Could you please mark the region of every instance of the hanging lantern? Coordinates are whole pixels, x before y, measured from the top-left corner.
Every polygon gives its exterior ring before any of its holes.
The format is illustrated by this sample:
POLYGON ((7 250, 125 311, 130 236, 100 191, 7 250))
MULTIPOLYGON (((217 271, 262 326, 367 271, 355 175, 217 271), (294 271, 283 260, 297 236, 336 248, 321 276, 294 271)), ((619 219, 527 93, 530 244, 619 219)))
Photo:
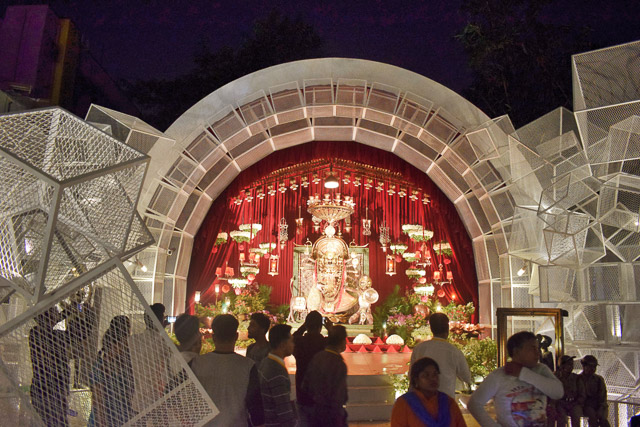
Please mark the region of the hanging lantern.
POLYGON ((434 271, 433 276, 434 280, 440 280, 441 276, 441 275, 440 271, 434 271))
POLYGON ((279 239, 281 247, 282 249, 284 245, 288 241, 289 237, 288 236, 288 225, 285 218, 283 216, 280 220, 279 225, 279 239))
POLYGON ((395 256, 389 255, 386 256, 385 269, 385 273, 390 276, 392 276, 396 274, 396 260, 395 256))
POLYGON ((453 275, 451 271, 447 271, 446 276, 447 280, 452 281, 453 279, 453 275))
POLYGON ((215 271, 216 276, 220 276, 222 274, 222 270, 221 267, 217 267, 215 271))
POLYGON ((242 263, 244 263, 245 259, 245 253, 243 252, 242 251, 239 255, 239 261, 242 263))
POLYGON ((294 297, 291 302, 291 306, 293 310, 302 311, 306 309, 306 301, 305 297, 299 296, 298 297, 294 297))
POLYGON ((234 269, 231 267, 226 267, 225 271, 225 275, 228 276, 233 276, 234 274, 234 269))
POLYGON ((269 259, 269 263, 268 274, 272 276, 278 275, 279 273, 279 256, 277 255, 271 255, 269 259))

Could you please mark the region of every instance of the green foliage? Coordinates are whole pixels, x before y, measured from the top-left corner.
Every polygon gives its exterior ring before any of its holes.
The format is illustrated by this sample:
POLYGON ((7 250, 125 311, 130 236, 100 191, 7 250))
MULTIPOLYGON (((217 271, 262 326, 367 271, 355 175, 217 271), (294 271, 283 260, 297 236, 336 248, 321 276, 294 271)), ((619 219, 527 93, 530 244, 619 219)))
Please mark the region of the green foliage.
POLYGON ((590 29, 578 24, 563 26, 547 23, 544 16, 551 11, 545 9, 552 0, 462 0, 462 11, 467 15, 467 24, 455 37, 462 45, 468 57, 470 67, 473 73, 473 83, 462 94, 491 117, 508 114, 517 128, 560 106, 571 108, 572 101, 571 68, 570 55, 590 50, 594 47, 590 40, 590 29))
POLYGON ((394 389, 396 397, 397 396, 407 393, 409 389, 409 377, 408 372, 404 374, 391 374, 390 377, 391 383, 394 389))
POLYGON ((204 305, 197 305, 195 310, 198 317, 214 317, 225 312, 223 308, 226 308, 226 312, 234 315, 237 317, 251 313, 265 310, 270 299, 272 288, 265 285, 260 285, 258 289, 251 287, 244 288, 238 296, 233 292, 228 293, 214 304, 204 305), (229 304, 227 307, 224 300, 229 297, 229 304))
POLYGON ((470 369, 472 378, 476 384, 481 382, 486 376, 497 368, 497 342, 490 338, 480 339, 473 338, 463 341, 457 341, 453 342, 464 354, 470 369))

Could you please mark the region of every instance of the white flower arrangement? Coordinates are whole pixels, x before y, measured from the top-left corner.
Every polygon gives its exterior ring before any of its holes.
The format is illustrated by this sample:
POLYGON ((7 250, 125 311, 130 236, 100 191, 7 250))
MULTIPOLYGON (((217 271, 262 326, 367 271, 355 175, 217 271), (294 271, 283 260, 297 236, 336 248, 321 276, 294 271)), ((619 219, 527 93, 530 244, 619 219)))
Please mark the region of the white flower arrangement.
POLYGON ((406 234, 410 234, 413 232, 422 232, 423 228, 423 226, 422 225, 412 224, 403 224, 402 227, 402 231, 406 234))
POLYGON ((416 261, 417 259, 416 254, 413 252, 404 252, 402 255, 404 259, 411 263, 416 261))
POLYGON ((386 338, 386 344, 393 345, 404 345, 404 341, 402 337, 396 334, 393 334, 386 338))
POLYGON ((245 277, 246 277, 250 274, 252 274, 257 275, 259 272, 259 268, 254 266, 248 265, 241 265, 240 268, 240 273, 245 277))
POLYGON ((365 334, 361 333, 354 338, 353 343, 356 344, 362 344, 367 345, 372 344, 372 340, 365 334))
POLYGON ((224 232, 219 232, 221 233, 218 233, 216 238, 215 245, 221 245, 227 242, 228 238, 228 233, 224 232))
POLYGON ((235 288, 243 288, 248 284, 248 280, 245 278, 231 278, 227 281, 235 288))
POLYGON ((452 256, 452 250, 451 245, 447 242, 441 242, 434 244, 433 248, 436 253, 436 254, 441 255, 452 256))
POLYGON ((412 278, 416 278, 423 277, 426 275, 426 271, 422 269, 411 268, 407 268, 405 272, 408 277, 412 278))
POLYGON ((403 254, 408 248, 409 247, 405 244, 399 243, 394 243, 390 245, 390 249, 395 253, 398 253, 403 254))
POLYGON ((247 242, 251 240, 252 236, 250 232, 246 231, 235 230, 230 232, 230 235, 233 240, 239 243, 242 242, 247 242))
POLYGON ((254 236, 262 229, 262 225, 258 223, 253 223, 251 224, 240 224, 239 226, 239 230, 242 231, 250 232, 252 235, 252 237, 256 237, 254 236))
POLYGON ((421 286, 417 286, 413 288, 415 293, 419 295, 423 295, 428 296, 432 295, 434 292, 434 286, 430 284, 426 284, 421 286))
POLYGON ((260 249, 264 251, 263 253, 267 253, 276 248, 276 243, 260 243, 259 246, 260 249))
POLYGON ((413 231, 409 233, 408 234, 410 238, 411 239, 417 242, 421 242, 430 240, 433 236, 434 232, 430 230, 423 230, 425 229, 417 231, 413 231))

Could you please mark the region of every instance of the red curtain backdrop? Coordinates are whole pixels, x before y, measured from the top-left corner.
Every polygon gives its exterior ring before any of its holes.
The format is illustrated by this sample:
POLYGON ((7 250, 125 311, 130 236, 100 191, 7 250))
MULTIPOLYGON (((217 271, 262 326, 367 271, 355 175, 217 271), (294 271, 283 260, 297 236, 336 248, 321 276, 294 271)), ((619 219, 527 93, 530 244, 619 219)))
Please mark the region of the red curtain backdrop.
MULTIPOLYGON (((320 232, 314 232, 310 214, 306 210, 306 202, 311 195, 327 193, 320 182, 284 192, 236 205, 233 201, 241 191, 275 171, 302 163, 320 159, 331 161, 339 159, 361 163, 399 173, 406 180, 430 196, 431 203, 426 205, 420 200, 414 202, 408 198, 390 197, 386 191, 378 191, 341 183, 336 192, 354 196, 356 210, 351 219, 352 232, 342 235, 347 244, 353 240, 359 245, 369 244, 369 272, 374 287, 379 293, 381 303, 398 283, 404 291, 415 283, 403 273, 410 263, 403 260, 398 266, 396 276, 385 275, 385 256, 379 242, 379 227, 384 219, 390 228, 391 242, 400 241, 409 245, 408 252, 419 250, 421 244, 411 242, 401 231, 402 224, 419 224, 434 232, 434 237, 425 244, 431 256, 432 266, 426 269, 428 283, 432 281, 433 273, 446 258, 433 252, 432 245, 440 241, 451 243, 453 254, 445 268, 453 273, 453 283, 444 285, 445 296, 441 298, 443 305, 453 298, 460 303, 472 302, 478 307, 478 286, 471 241, 454 206, 429 178, 426 174, 391 153, 353 142, 313 142, 273 153, 240 174, 213 203, 195 238, 187 285, 187 311, 193 312, 195 291, 201 291, 201 305, 214 301, 214 284, 219 283, 221 287, 227 282, 216 281, 216 268, 234 267, 235 275, 239 276, 239 245, 230 238, 226 244, 214 246, 218 233, 236 230, 241 223, 261 223, 262 229, 251 243, 245 243, 244 252, 262 242, 277 242, 279 218, 285 217, 288 225, 289 241, 284 250, 277 248, 273 253, 280 255, 279 276, 267 275, 267 259, 260 259, 260 271, 255 281, 272 286, 271 302, 275 304, 289 303, 291 298, 290 283, 293 273, 293 242, 303 245, 308 237, 313 243, 320 236, 320 232), (370 236, 362 236, 362 222, 367 206, 372 232, 370 236), (296 233, 295 219, 298 215, 300 205, 304 224, 302 233, 296 233)), ((343 171, 338 173, 340 179, 345 175, 343 171)))

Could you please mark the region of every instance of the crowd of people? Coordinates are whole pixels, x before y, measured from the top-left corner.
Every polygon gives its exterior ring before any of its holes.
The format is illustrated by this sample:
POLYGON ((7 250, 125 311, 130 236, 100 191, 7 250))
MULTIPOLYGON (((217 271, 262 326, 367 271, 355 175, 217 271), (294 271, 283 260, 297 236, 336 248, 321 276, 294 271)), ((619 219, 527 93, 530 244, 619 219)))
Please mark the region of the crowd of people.
MULTIPOLYGON (((208 425, 215 426, 347 426, 347 367, 341 354, 346 348, 347 334, 344 326, 331 324, 314 310, 294 333, 287 324, 271 325, 269 318, 260 312, 251 315, 248 334, 255 342, 247 348, 246 357, 235 352, 239 323, 232 314, 220 314, 212 320, 212 337, 215 347, 213 352, 201 354, 202 339, 198 317, 187 314, 179 316, 174 325, 179 352, 220 412, 208 425), (295 377, 296 401, 292 401, 292 387, 284 360, 293 354, 297 364, 295 377), (323 326, 327 331, 326 338, 322 333, 323 326)), ((586 355, 581 359, 582 373, 574 373, 574 356, 562 355, 555 374, 543 354, 549 349, 539 344, 546 341, 526 330, 510 336, 506 344, 509 361, 486 377, 471 396, 467 408, 481 426, 568 426, 579 426, 581 417, 587 417, 591 426, 609 426, 605 380, 595 373, 599 362, 593 355, 586 355), (494 404, 495 420, 485 406, 492 399, 494 404)), ((152 347, 162 349, 158 342, 164 340, 151 317, 145 315, 146 330, 132 337, 130 317, 119 315, 113 318, 104 334, 88 380, 92 394, 92 408, 88 425, 105 426, 121 425, 188 378, 186 371, 172 373, 168 382, 159 378, 167 372, 170 355, 162 351, 154 352, 152 363, 138 364, 136 354, 152 347), (164 381, 162 389, 155 386, 164 381)), ((410 390, 394 402, 391 418, 391 427, 412 426, 467 426, 455 398, 457 380, 469 384, 473 381, 463 353, 448 341, 449 319, 443 313, 433 313, 429 320, 434 339, 416 345, 412 353, 409 370, 410 390)), ((46 425, 67 426, 68 394, 70 377, 68 360, 74 339, 69 332, 53 328, 65 316, 54 308, 40 315, 29 337, 33 370, 30 401, 46 425)), ((164 306, 155 303, 151 310, 161 323, 164 319, 164 306)))

